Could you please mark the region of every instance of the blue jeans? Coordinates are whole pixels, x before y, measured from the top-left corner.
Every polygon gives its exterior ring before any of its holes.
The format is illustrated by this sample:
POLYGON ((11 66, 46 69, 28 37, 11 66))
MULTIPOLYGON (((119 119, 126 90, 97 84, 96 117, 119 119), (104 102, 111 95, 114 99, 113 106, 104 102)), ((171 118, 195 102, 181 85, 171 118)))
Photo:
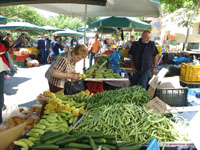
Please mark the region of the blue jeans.
POLYGON ((91 53, 88 55, 90 55, 89 60, 89 65, 92 66, 92 62, 94 58, 95 60, 95 57, 96 53, 89 52, 91 53))
POLYGON ((4 105, 4 78, 5 72, 3 71, 4 72, 0 72, 0 125, 2 121, 2 109, 4 105))
POLYGON ((147 90, 147 85, 149 74, 151 69, 147 69, 143 71, 138 71, 134 74, 133 75, 131 79, 131 84, 134 85, 140 85, 147 90))

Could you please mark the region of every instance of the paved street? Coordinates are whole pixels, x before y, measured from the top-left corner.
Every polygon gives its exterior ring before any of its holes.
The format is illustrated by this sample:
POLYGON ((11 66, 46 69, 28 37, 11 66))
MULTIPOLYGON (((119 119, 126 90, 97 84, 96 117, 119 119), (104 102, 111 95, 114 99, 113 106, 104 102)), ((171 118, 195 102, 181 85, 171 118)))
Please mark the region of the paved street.
MULTIPOLYGON (((5 80, 5 104, 8 106, 15 104, 14 105, 30 106, 36 103, 36 97, 41 93, 46 90, 48 90, 48 84, 46 78, 44 77, 46 72, 50 65, 42 65, 38 67, 24 68, 18 68, 18 71, 14 76, 7 80, 5 80)), ((83 65, 83 61, 79 62, 78 62, 76 66, 76 71, 81 73, 82 71, 83 65)), ((86 67, 88 67, 88 59, 86 59, 86 67)))

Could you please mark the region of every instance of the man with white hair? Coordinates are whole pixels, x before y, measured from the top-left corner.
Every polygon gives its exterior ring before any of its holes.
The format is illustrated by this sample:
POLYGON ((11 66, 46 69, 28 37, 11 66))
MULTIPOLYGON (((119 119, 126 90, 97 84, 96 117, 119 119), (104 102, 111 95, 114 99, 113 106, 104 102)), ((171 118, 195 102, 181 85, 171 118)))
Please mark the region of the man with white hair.
POLYGON ((138 41, 133 42, 133 43, 129 52, 129 53, 131 57, 131 65, 133 70, 132 85, 140 85, 144 88, 147 89, 147 84, 150 71, 152 70, 152 74, 156 72, 157 62, 157 57, 158 51, 154 42, 150 40, 151 36, 151 32, 149 30, 145 30, 142 34, 142 38, 138 39, 140 40, 138 41))

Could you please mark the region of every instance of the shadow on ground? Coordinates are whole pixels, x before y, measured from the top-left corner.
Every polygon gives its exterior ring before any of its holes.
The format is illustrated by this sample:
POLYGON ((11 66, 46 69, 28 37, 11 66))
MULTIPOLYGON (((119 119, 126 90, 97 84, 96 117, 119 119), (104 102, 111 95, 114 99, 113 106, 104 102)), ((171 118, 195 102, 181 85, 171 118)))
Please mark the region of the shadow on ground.
POLYGON ((5 79, 4 91, 6 95, 12 95, 16 94, 16 93, 18 89, 14 89, 14 87, 16 87, 20 84, 25 82, 31 79, 32 78, 20 77, 11 77, 10 79, 6 80, 5 79))
POLYGON ((37 104, 37 100, 35 100, 22 104, 20 104, 19 107, 28 107, 29 109, 29 107, 34 105, 37 104))

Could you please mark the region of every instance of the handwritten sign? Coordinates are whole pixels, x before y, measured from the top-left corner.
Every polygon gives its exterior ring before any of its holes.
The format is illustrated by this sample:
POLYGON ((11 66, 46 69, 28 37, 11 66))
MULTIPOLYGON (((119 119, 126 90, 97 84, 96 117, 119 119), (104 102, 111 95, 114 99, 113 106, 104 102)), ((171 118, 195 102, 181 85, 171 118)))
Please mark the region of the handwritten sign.
POLYGON ((146 109, 149 110, 153 110, 154 113, 161 114, 165 113, 167 109, 167 104, 162 101, 157 97, 156 97, 150 101, 146 104, 146 109))

